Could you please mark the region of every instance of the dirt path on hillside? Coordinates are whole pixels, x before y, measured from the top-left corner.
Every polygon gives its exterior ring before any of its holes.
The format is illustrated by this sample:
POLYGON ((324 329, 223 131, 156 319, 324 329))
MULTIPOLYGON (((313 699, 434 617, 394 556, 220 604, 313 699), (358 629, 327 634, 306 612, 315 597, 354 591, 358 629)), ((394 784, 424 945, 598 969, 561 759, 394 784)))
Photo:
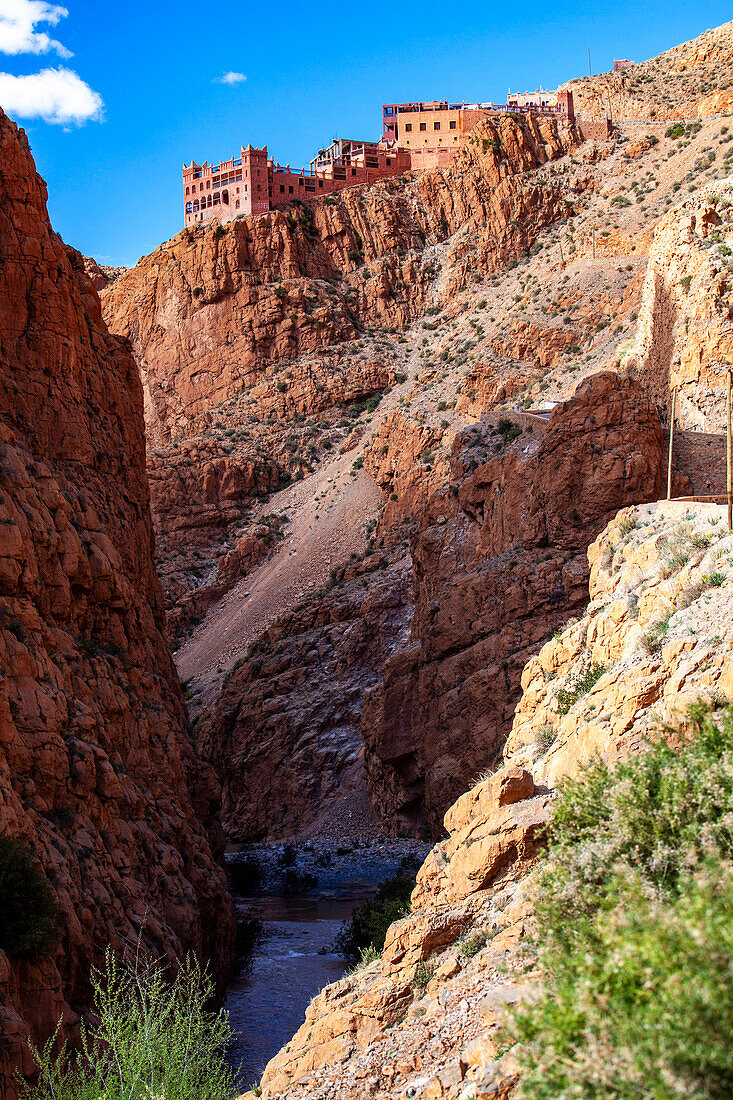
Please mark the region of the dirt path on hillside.
POLYGON ((288 510, 291 520, 287 535, 275 555, 237 583, 231 591, 213 607, 188 641, 180 648, 175 658, 181 680, 195 680, 199 692, 197 704, 211 703, 218 693, 218 680, 243 652, 276 618, 289 611, 309 592, 323 586, 328 580, 331 569, 347 563, 352 554, 360 554, 366 546, 365 524, 378 514, 381 498, 373 479, 361 470, 356 477, 351 477, 353 451, 328 464, 311 477, 276 494, 268 503, 268 511, 288 510))

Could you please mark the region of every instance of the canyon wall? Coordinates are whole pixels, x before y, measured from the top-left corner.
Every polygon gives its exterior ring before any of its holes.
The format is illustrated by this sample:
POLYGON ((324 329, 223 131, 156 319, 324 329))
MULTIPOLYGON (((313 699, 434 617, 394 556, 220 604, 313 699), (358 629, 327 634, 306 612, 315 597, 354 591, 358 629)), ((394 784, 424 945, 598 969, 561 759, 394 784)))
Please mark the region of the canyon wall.
POLYGON ((589 548, 590 601, 579 617, 549 640, 527 664, 522 675, 522 695, 500 767, 457 800, 444 817, 446 837, 433 848, 419 872, 409 915, 391 925, 381 957, 324 989, 309 1005, 302 1027, 266 1068, 260 1090, 265 1100, 357 1100, 366 1095, 419 1096, 437 1100, 502 1100, 513 1095, 521 1072, 522 1048, 510 1046, 502 1026, 507 1008, 536 997, 543 981, 526 943, 532 933, 536 877, 533 872, 551 820, 553 795, 558 783, 593 757, 611 761, 643 750, 646 738, 659 736, 667 722, 684 723, 687 706, 701 699, 713 704, 733 698, 733 654, 731 557, 733 538, 726 529, 724 507, 662 501, 621 511, 589 548))
POLYGON ((275 622, 236 664, 212 713, 201 725, 201 742, 222 778, 226 834, 237 839, 292 835, 335 805, 337 792, 353 790, 365 768, 370 798, 384 830, 437 833, 444 811, 501 752, 520 692, 520 674, 530 654, 588 598, 587 544, 620 505, 657 498, 661 482, 662 435, 656 411, 638 382, 606 371, 587 382, 546 421, 529 417, 530 428, 507 444, 495 424, 484 422, 463 430, 433 462, 423 463, 419 455, 439 442, 434 433, 396 413, 386 419, 368 449, 366 463, 385 499, 374 548, 335 577, 331 589, 311 594, 293 614, 275 622))
POLYGON ((450 168, 346 190, 313 203, 239 219, 227 226, 185 230, 110 284, 101 296, 109 330, 130 339, 143 379, 153 512, 166 597, 178 626, 190 621, 192 608, 200 608, 226 588, 217 564, 238 537, 252 501, 308 472, 343 435, 333 435, 346 408, 378 396, 395 382, 395 341, 385 337, 421 314, 429 302, 447 302, 466 283, 518 260, 533 244, 544 226, 564 220, 589 181, 560 169, 556 176, 532 177, 531 169, 558 159, 578 144, 577 130, 560 120, 497 118, 484 121, 450 168), (203 572, 193 554, 196 547, 208 558, 203 572))
POLYGON ((156 955, 176 959, 190 949, 209 960, 218 982, 225 979, 233 954, 234 914, 219 863, 223 840, 218 818, 218 788, 211 772, 194 760, 182 697, 166 640, 162 593, 153 562, 154 545, 146 471, 142 392, 138 372, 127 343, 109 335, 81 256, 65 246, 48 224, 45 184, 36 173, 26 136, 0 114, 0 519, 0 830, 25 842, 56 895, 58 938, 48 957, 17 960, 0 951, 0 1096, 15 1092, 14 1071, 30 1072, 33 1064, 24 1038, 43 1042, 63 1015, 65 1034, 73 1037, 78 1012, 89 1003, 89 970, 110 944, 117 952, 141 939, 156 955))
MULTIPOLYGON (((536 417, 537 426, 506 447, 496 427, 486 422, 464 431, 455 439, 448 480, 429 496, 411 540, 415 609, 409 638, 384 664, 382 682, 367 695, 362 724, 372 799, 390 826, 426 821, 434 833, 448 807, 501 752, 519 695, 521 671, 530 653, 587 600, 586 546, 613 513, 624 504, 657 498, 661 480, 662 437, 657 413, 639 383, 607 371, 582 384, 573 398, 555 408, 546 426, 536 417)), ((395 437, 392 461, 398 470, 403 449, 395 437)))
MULTIPOLYGON (((444 239, 463 227, 477 234, 479 270, 497 270, 523 253, 542 227, 564 215, 568 197, 559 184, 540 183, 524 176, 527 171, 560 156, 579 143, 577 132, 561 120, 496 117, 483 122, 451 168, 349 189, 309 205, 293 204, 290 208, 244 218, 226 226, 184 230, 114 282, 104 293, 104 313, 110 330, 130 338, 144 380, 148 437, 157 444, 195 431, 197 418, 259 379, 268 364, 315 353, 321 348, 350 339, 366 323, 404 324, 422 309, 436 273, 431 266, 428 239, 444 239)), ((455 243, 447 266, 457 266, 468 250, 468 240, 455 243)))
POLYGON ((644 285, 635 345, 627 354, 623 363, 636 372, 667 418, 670 410, 670 390, 675 387, 678 392, 676 416, 679 426, 706 432, 725 432, 725 399, 727 370, 733 358, 733 275, 728 257, 733 253, 733 182, 730 178, 710 184, 674 208, 661 220, 655 232, 644 285))

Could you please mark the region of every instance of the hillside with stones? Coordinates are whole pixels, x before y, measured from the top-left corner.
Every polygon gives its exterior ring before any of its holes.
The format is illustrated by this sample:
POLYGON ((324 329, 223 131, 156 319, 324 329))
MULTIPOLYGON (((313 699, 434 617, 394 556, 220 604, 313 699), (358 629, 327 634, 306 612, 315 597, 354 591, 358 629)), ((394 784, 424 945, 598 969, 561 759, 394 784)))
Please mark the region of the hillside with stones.
POLYGON ((130 339, 142 374, 150 448, 149 469, 162 575, 170 607, 185 626, 188 605, 218 598, 227 587, 226 566, 217 561, 255 534, 247 521, 253 500, 306 475, 335 450, 345 447, 365 405, 372 411, 384 393, 403 380, 404 349, 396 332, 436 303, 447 301, 478 261, 485 272, 515 261, 533 244, 543 226, 563 219, 584 185, 582 173, 564 171, 535 178, 530 170, 558 158, 578 144, 577 130, 553 119, 521 120, 500 118, 486 121, 452 169, 348 190, 318 202, 239 220, 226 227, 186 230, 113 283, 103 294, 105 316, 111 330, 130 339))
POLYGON ((175 960, 191 949, 210 961, 218 983, 226 979, 233 953, 234 915, 219 860, 223 840, 218 815, 218 788, 213 772, 196 761, 182 697, 166 638, 162 591, 154 567, 140 377, 127 343, 109 335, 81 256, 64 245, 48 224, 45 184, 36 173, 26 136, 0 112, 0 593, 0 831, 23 842, 53 890, 57 909, 53 947, 41 956, 26 959, 0 952, 0 1096, 13 1097, 17 1090, 16 1071, 29 1073, 34 1065, 25 1039, 42 1045, 62 1019, 62 1035, 73 1038, 90 996, 90 968, 100 963, 108 946, 120 951, 140 940, 158 956, 175 960))
POLYGON ((706 32, 691 41, 677 45, 654 58, 647 60, 636 59, 631 68, 617 73, 609 72, 573 80, 564 85, 572 90, 576 112, 587 117, 609 117, 616 124, 640 121, 651 123, 677 119, 694 120, 730 114, 733 109, 733 23, 729 22, 706 32))

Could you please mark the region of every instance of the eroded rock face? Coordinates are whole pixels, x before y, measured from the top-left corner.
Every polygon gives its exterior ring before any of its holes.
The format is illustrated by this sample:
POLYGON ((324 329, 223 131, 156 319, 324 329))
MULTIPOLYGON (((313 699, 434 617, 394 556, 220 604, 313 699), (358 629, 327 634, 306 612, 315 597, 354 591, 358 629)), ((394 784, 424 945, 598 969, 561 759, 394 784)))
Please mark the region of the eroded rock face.
POLYGON ((0 522, 0 830, 27 843, 52 885, 58 901, 58 943, 47 960, 17 961, 0 954, 0 1095, 14 1094, 13 1071, 32 1069, 24 1037, 43 1042, 63 1014, 68 1035, 89 996, 89 971, 108 945, 119 951, 139 936, 157 954, 177 958, 191 948, 210 962, 218 980, 226 975, 233 953, 233 909, 217 859, 223 839, 218 819, 218 789, 212 773, 194 763, 184 707, 165 637, 162 594, 154 567, 139 374, 126 343, 109 335, 80 255, 66 248, 49 226, 44 182, 37 176, 25 135, 0 113, 0 522))
POLYGON ((391 554, 377 553, 350 565, 329 590, 323 591, 271 626, 229 677, 213 715, 201 725, 201 744, 222 778, 223 817, 228 839, 238 841, 299 835, 319 822, 320 835, 329 835, 337 814, 345 835, 349 834, 348 813, 353 812, 353 825, 373 825, 365 787, 363 751, 359 726, 364 693, 377 682, 382 662, 398 640, 406 635, 412 613, 409 562, 397 547, 391 554), (355 820, 363 807, 368 814, 366 821, 355 820))
POLYGON ((487 423, 465 431, 454 444, 449 483, 431 495, 412 541, 415 607, 410 640, 385 663, 382 682, 367 695, 362 725, 372 796, 388 823, 425 821, 435 830, 446 809, 500 753, 519 697, 521 671, 531 651, 587 599, 588 575, 584 548, 618 507, 630 501, 656 499, 660 486, 662 439, 657 412, 638 383, 606 371, 581 386, 574 398, 555 409, 545 431, 539 426, 497 455, 502 439, 487 423))
POLYGON ((668 414, 672 387, 678 390, 677 418, 680 426, 708 432, 725 431, 725 390, 728 365, 733 355, 733 278, 726 262, 733 242, 733 181, 729 178, 707 186, 663 217, 654 235, 644 287, 635 348, 627 354, 626 363, 635 369, 663 411, 668 414))
MULTIPOLYGON (((143 260, 107 289, 103 301, 109 329, 130 338, 142 373, 149 436, 159 443, 189 432, 196 417, 257 380, 266 364, 311 353, 351 337, 363 322, 403 324, 422 308, 434 276, 424 244, 430 235, 442 239, 464 226, 477 232, 484 247, 470 249, 471 269, 495 270, 527 249, 541 227, 560 218, 567 208, 562 186, 523 179, 523 172, 562 155, 579 142, 576 130, 554 119, 495 118, 484 122, 450 169, 343 191, 315 204, 244 218, 226 227, 184 231, 143 260)), ((461 257, 469 254, 466 241, 456 242, 449 263, 459 280, 461 257)))

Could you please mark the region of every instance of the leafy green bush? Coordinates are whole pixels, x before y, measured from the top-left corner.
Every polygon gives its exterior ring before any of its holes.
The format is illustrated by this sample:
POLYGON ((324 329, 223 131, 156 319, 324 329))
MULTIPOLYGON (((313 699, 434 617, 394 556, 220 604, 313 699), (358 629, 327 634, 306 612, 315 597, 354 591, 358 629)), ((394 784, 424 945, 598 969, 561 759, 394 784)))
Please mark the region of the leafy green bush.
POLYGON ((558 688, 555 695, 559 715, 565 715, 579 698, 590 691, 606 670, 602 664, 593 664, 583 673, 571 679, 567 688, 558 688))
POLYGON ((334 947, 337 953, 347 960, 354 963, 362 961, 372 955, 379 954, 383 948, 389 926, 395 921, 406 915, 409 910, 410 896, 415 885, 415 878, 408 875, 397 875, 381 884, 374 898, 359 906, 337 934, 334 947))
POLYGON ((526 1052, 520 1095, 527 1100, 567 1098, 720 1098, 733 1096, 733 1000, 730 993, 733 950, 733 714, 729 707, 717 717, 700 706, 692 710, 693 733, 675 749, 664 742, 613 768, 596 762, 562 787, 551 832, 550 847, 540 883, 537 913, 540 962, 545 974, 546 993, 540 1002, 517 1011, 510 1026, 526 1052))
POLYGON ((139 957, 131 963, 119 962, 111 952, 107 954, 104 973, 93 973, 94 1013, 99 1022, 93 1031, 81 1024, 81 1050, 76 1054, 65 1045, 54 1054, 56 1035, 51 1038, 41 1051, 33 1051, 41 1073, 37 1085, 25 1091, 30 1100, 136 1100, 143 1097, 158 1097, 162 1100, 226 1100, 235 1093, 235 1082, 224 1057, 232 1035, 225 1013, 209 1013, 205 1007, 213 993, 213 983, 191 955, 184 961, 172 985, 166 981, 161 965, 143 963, 139 957))
POLYGON ((19 840, 0 834, 0 948, 12 957, 32 957, 48 952, 56 937, 55 921, 56 907, 55 895, 46 877, 34 861, 29 849, 19 840))

